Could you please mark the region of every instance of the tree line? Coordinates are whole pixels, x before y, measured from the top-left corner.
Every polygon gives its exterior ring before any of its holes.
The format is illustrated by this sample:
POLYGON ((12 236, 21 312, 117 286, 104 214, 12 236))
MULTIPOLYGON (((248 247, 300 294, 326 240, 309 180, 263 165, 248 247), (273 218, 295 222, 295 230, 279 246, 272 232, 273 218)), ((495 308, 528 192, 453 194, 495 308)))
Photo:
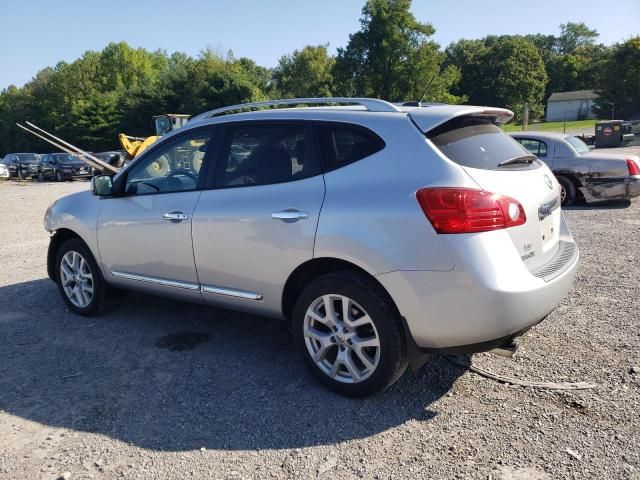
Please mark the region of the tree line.
POLYGON ((248 58, 236 58, 232 52, 222 55, 207 48, 195 57, 184 54, 133 48, 124 42, 108 44, 101 52, 88 51, 72 63, 62 62, 38 72, 33 79, 21 88, 10 86, 0 93, 0 154, 16 151, 49 151, 51 147, 17 129, 15 122, 29 120, 88 150, 98 151, 117 148, 117 134, 121 131, 138 137, 153 133, 151 116, 162 113, 198 113, 226 105, 277 98, 332 96, 376 97, 392 101, 416 101, 423 97, 426 102, 465 103, 509 108, 519 116, 526 102, 532 119, 542 117, 546 100, 552 92, 594 88, 600 95, 597 109, 605 118, 613 103, 620 118, 640 117, 640 36, 608 47, 597 42, 599 34, 582 23, 561 24, 558 35, 491 35, 481 39, 462 39, 442 49, 433 39, 435 29, 431 24, 418 21, 410 11, 411 0, 368 0, 362 10, 360 30, 350 35, 348 43, 331 56, 327 45, 309 45, 281 57, 276 68, 265 68, 248 58))

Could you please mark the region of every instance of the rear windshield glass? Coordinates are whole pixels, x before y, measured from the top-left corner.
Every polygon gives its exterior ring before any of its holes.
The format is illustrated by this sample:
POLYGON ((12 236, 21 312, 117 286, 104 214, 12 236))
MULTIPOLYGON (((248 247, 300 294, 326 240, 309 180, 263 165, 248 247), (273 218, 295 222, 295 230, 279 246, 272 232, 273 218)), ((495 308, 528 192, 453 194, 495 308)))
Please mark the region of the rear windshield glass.
MULTIPOLYGON (((501 162, 531 154, 528 151, 489 120, 479 117, 467 117, 456 118, 442 125, 427 133, 427 137, 432 141, 439 150, 451 160, 463 166, 481 169, 496 169, 501 162)), ((536 162, 532 164, 514 164, 508 168, 534 168, 538 166, 536 162)))
POLYGON ((580 139, 573 136, 568 136, 564 139, 580 154, 590 153, 589 152, 590 150, 586 143, 584 142, 580 139))

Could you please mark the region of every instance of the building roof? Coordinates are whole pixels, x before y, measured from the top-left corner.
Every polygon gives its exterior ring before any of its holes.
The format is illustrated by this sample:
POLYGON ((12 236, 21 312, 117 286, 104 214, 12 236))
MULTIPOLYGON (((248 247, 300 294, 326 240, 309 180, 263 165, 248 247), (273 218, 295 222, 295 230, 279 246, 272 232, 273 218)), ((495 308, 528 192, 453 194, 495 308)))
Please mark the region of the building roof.
POLYGON ((595 99, 599 97, 593 90, 580 90, 578 91, 558 92, 554 93, 549 97, 548 102, 561 101, 584 100, 591 99, 595 99))

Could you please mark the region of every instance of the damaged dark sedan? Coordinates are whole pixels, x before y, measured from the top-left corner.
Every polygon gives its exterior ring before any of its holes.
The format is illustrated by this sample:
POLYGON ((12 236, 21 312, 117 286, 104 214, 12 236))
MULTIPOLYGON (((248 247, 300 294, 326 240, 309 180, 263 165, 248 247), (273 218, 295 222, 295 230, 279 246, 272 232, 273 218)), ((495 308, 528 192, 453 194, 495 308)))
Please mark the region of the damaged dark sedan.
POLYGON ((548 165, 555 175, 561 187, 561 196, 562 206, 570 206, 578 199, 583 199, 588 203, 607 200, 622 199, 630 199, 640 195, 640 158, 635 155, 610 154, 592 150, 580 139, 567 134, 529 131, 513 133, 510 135, 530 152, 548 165))

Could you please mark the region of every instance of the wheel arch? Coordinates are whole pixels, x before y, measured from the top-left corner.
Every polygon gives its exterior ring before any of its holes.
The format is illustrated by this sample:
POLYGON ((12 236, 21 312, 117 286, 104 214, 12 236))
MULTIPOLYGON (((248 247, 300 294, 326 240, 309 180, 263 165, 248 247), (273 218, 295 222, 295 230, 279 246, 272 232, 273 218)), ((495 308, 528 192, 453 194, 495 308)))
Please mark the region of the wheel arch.
POLYGON ((585 187, 584 183, 575 173, 566 171, 553 171, 554 175, 557 177, 562 177, 566 179, 571 182, 574 186, 576 191, 576 198, 578 199, 583 198, 583 194, 581 188, 585 187))
POLYGON ((300 265, 290 274, 284 286, 282 298, 282 312, 285 319, 290 320, 292 311, 296 300, 299 295, 308 284, 315 279, 321 276, 332 272, 341 271, 353 271, 358 272, 366 276, 376 283, 380 290, 386 297, 393 309, 399 314, 399 310, 392 297, 376 277, 361 267, 351 262, 341 259, 329 257, 320 257, 311 259, 300 265))
POLYGON ((55 263, 57 251, 63 243, 70 239, 76 238, 83 242, 89 251, 91 251, 86 242, 82 238, 82 237, 72 230, 65 228, 60 228, 54 232, 50 240, 47 256, 47 272, 50 279, 55 282, 56 281, 55 268, 56 267, 55 263))

